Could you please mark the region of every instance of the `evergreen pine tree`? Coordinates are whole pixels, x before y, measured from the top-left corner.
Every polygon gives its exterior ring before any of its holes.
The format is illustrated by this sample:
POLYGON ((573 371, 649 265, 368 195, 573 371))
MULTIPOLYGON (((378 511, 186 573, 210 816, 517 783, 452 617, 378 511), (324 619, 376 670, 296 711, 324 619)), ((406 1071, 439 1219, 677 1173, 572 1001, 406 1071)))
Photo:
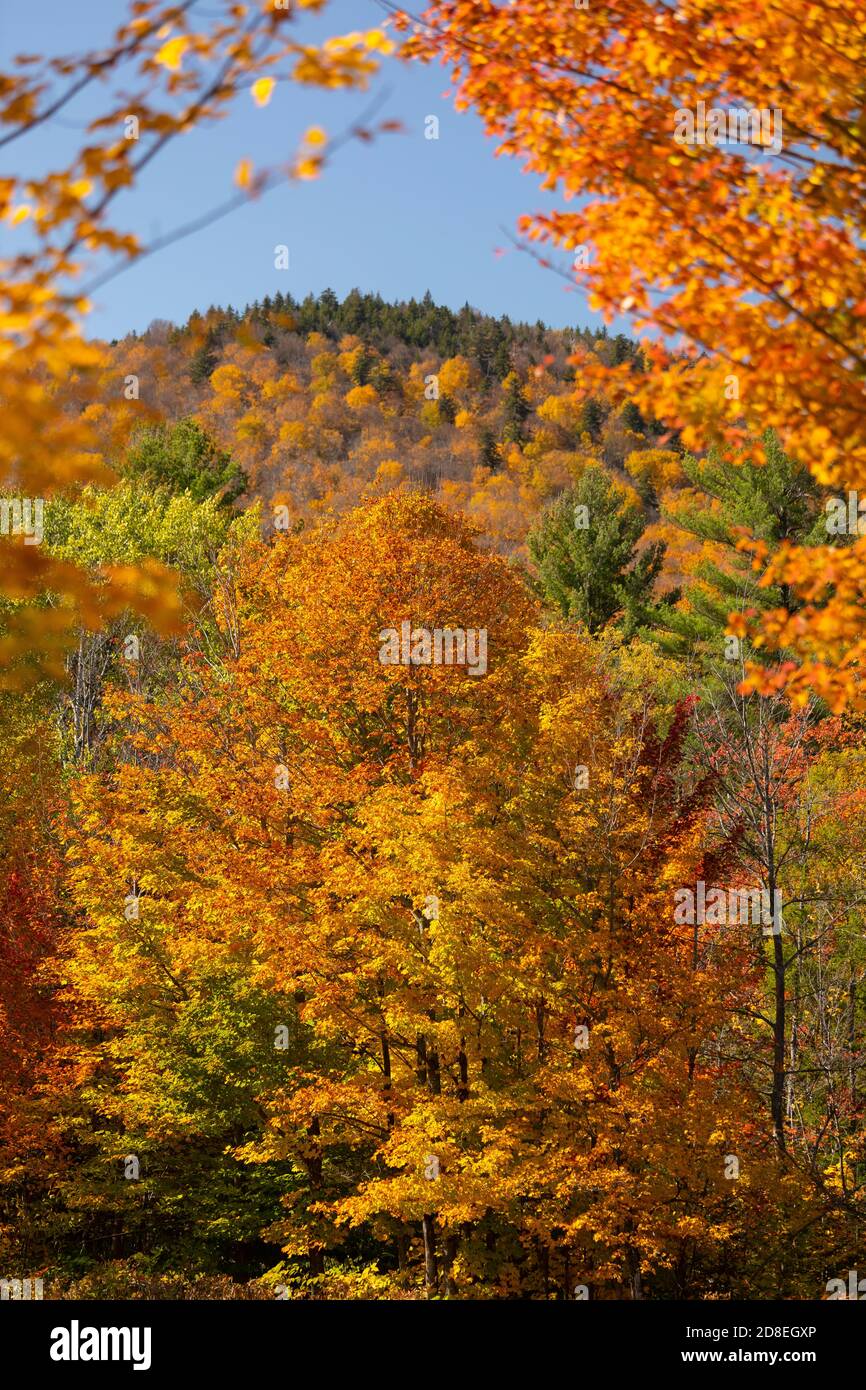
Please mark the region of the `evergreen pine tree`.
POLYGON ((440 418, 449 424, 453 424, 457 413, 457 407, 454 401, 448 394, 444 392, 440 394, 438 402, 440 418))
POLYGON ((495 472, 500 466, 502 460, 494 431, 489 427, 485 427, 480 431, 479 442, 479 460, 482 465, 495 472))
POLYGON ((598 442, 604 422, 604 413, 599 401, 590 396, 585 402, 581 412, 580 431, 588 433, 593 442, 598 442))
POLYGON ((354 361, 351 373, 351 379, 356 386, 363 386, 369 383, 373 369, 376 364, 377 359, 366 344, 363 344, 354 361))
MULTIPOLYGON (((335 331, 336 324, 341 308, 340 303, 333 289, 327 288, 319 296, 318 303, 320 331, 332 335, 335 331)), ((353 295, 358 296, 358 291, 354 290, 353 295)))
POLYGON ((493 375, 503 382, 512 370, 512 363, 511 350, 507 341, 503 338, 500 342, 493 357, 493 375))
POLYGON ((592 633, 604 626, 619 612, 629 634, 644 621, 646 612, 652 609, 652 591, 662 565, 665 549, 664 542, 654 542, 638 554, 638 544, 646 524, 641 508, 626 499, 603 469, 588 467, 576 486, 563 493, 544 511, 528 536, 529 551, 538 573, 537 589, 547 604, 564 618, 584 622, 592 633))
POLYGON ((521 443, 525 437, 523 426, 526 419, 531 412, 531 407, 525 395, 519 378, 515 372, 510 372, 503 383, 505 392, 503 438, 506 442, 521 443))
POLYGON ((214 332, 211 328, 206 334, 202 344, 191 357, 189 373, 192 384, 201 385, 208 380, 218 364, 217 338, 214 332))
MULTIPOLYGON (((751 556, 738 549, 738 543, 747 535, 766 543, 772 554, 784 540, 804 546, 827 542, 825 518, 822 508, 822 492, 808 468, 787 456, 771 430, 764 437, 766 464, 742 463, 714 452, 702 460, 686 455, 681 465, 697 495, 667 509, 665 518, 700 540, 721 547, 722 558, 702 558, 684 592, 683 604, 658 616, 660 622, 653 638, 666 650, 679 655, 700 653, 716 660, 724 648, 729 613, 751 609, 783 608, 790 613, 797 612, 798 602, 788 586, 759 588, 760 574, 752 569, 751 556), (714 508, 708 505, 709 498, 720 504, 714 508)), ((758 660, 762 655, 757 649, 749 655, 758 660)))
POLYGON ((635 433, 642 434, 646 433, 646 425, 639 409, 633 401, 627 401, 623 407, 620 414, 620 419, 625 428, 635 433))

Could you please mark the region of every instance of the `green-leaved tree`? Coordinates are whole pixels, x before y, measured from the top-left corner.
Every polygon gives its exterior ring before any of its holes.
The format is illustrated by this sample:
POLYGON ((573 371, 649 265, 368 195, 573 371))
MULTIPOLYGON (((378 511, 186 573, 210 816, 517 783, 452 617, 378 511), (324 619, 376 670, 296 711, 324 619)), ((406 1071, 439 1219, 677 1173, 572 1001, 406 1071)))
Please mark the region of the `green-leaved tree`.
POLYGON ((594 633, 619 614, 627 632, 634 631, 654 609, 652 592, 663 563, 664 542, 655 542, 638 551, 646 523, 642 509, 624 496, 604 470, 596 466, 587 469, 576 486, 563 493, 544 511, 528 537, 529 550, 537 572, 537 586, 546 603, 562 617, 583 622, 594 633))
POLYGON ((227 507, 247 489, 246 475, 229 453, 221 449, 209 434, 194 419, 186 418, 171 426, 161 425, 142 431, 132 444, 123 467, 124 472, 156 486, 164 486, 176 494, 188 492, 194 501, 201 502, 214 495, 227 507))
MULTIPOLYGON (((702 557, 685 589, 682 604, 659 613, 655 639, 666 651, 680 656, 703 653, 716 660, 723 648, 730 613, 753 609, 783 608, 792 613, 798 608, 796 598, 787 586, 760 588, 761 571, 753 569, 751 554, 738 547, 747 536, 763 542, 771 555, 786 541, 799 545, 827 543, 826 518, 822 509, 823 492, 806 466, 788 457, 771 431, 764 436, 766 464, 758 465, 713 453, 702 459, 686 456, 681 465, 694 490, 665 511, 666 519, 708 545, 708 553, 702 557)), ((749 654, 760 660, 758 649, 749 654)))

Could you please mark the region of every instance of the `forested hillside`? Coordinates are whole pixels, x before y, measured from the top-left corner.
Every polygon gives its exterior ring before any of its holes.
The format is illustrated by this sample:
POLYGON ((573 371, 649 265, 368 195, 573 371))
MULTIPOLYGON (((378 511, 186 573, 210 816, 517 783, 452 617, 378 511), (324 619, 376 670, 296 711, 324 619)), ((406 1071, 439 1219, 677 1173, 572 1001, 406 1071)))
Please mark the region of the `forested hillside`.
MULTIPOLYGON (((6 693, 0 1023, 3 1052, 0 1200, 2 1268, 45 1281, 52 1297, 820 1298, 857 1257, 866 1188, 863 1116, 866 1010, 861 860, 866 838, 862 720, 739 690, 748 652, 728 614, 799 608, 794 592, 758 583, 782 545, 826 540, 826 491, 766 433, 760 465, 725 451, 693 457, 621 394, 615 402, 594 385, 597 362, 640 376, 644 359, 626 338, 564 333, 437 307, 326 294, 314 301, 266 300, 241 313, 218 309, 104 347, 101 365, 68 381, 63 408, 88 416, 119 479, 48 503, 43 544, 53 563, 79 565, 110 595, 103 613, 72 628, 62 669, 31 672, 6 693), (152 622, 124 596, 128 567, 141 566, 162 597, 152 622), (169 569, 180 585, 167 621, 164 600, 169 569)), ((48 592, 43 620, 69 623, 48 592)))
POLYGON ((626 337, 552 330, 483 316, 466 306, 457 314, 430 299, 388 306, 380 297, 353 292, 341 303, 327 290, 298 304, 282 293, 240 311, 213 308, 178 327, 157 322, 143 335, 112 344, 97 379, 89 374, 70 387, 70 408, 83 409, 108 457, 120 465, 149 411, 161 421, 193 417, 246 476, 247 497, 287 506, 290 524, 354 505, 367 490, 388 491, 404 481, 437 491, 443 501, 472 515, 500 553, 518 552, 539 506, 581 475, 589 463, 600 461, 655 508, 654 488, 684 483, 670 439, 627 401, 615 407, 593 389, 591 376, 570 361, 577 351, 592 364, 628 364, 640 373, 642 356, 626 337), (105 402, 128 396, 129 406, 119 414, 105 402), (628 463, 635 452, 649 452, 648 458, 628 463))

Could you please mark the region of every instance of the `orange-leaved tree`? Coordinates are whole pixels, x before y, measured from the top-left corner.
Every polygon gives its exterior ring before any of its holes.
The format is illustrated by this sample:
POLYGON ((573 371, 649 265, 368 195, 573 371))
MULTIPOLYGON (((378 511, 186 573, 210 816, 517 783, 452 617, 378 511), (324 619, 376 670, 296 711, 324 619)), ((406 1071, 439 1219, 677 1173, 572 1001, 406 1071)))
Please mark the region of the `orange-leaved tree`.
MULTIPOLYGON (((419 18, 401 17, 406 55, 439 60, 452 70, 458 108, 475 108, 505 154, 518 158, 568 205, 521 219, 527 247, 548 264, 545 242, 574 258, 567 272, 606 316, 629 315, 646 337, 646 373, 624 366, 606 374, 610 390, 628 386, 641 409, 680 431, 687 447, 731 443, 748 447, 760 459, 760 434, 772 426, 789 452, 842 495, 866 487, 866 268, 862 254, 866 151, 862 74, 866 34, 860 0, 841 0, 829 10, 808 0, 713 7, 700 0, 629 0, 570 5, 551 0, 521 0, 506 7, 470 0, 434 0, 419 18)), ((866 706, 861 674, 866 646, 866 542, 855 518, 853 545, 809 549, 784 545, 765 573, 765 583, 798 586, 804 602, 798 614, 769 614, 756 639, 798 655, 798 666, 784 665, 779 677, 799 701, 814 688, 838 709, 849 700, 866 706)), ((773 678, 754 673, 754 684, 772 688, 773 678)))
MULTIPOLYGON (((472 528, 421 494, 392 493, 314 531, 250 549, 222 601, 223 655, 216 661, 190 655, 177 690, 156 702, 113 695, 120 763, 115 773, 78 779, 71 888, 86 925, 71 935, 64 968, 74 998, 100 1031, 79 1044, 90 1063, 85 1098, 103 1149, 69 1194, 71 1204, 95 1206, 91 1184, 124 1147, 148 1157, 148 1230, 177 1231, 177 1152, 187 1153, 188 1222, 201 1231, 216 1187, 248 1231, 253 1212, 270 1206, 265 1235, 285 1252, 284 1279, 315 1278, 326 1293, 369 1291, 378 1269, 400 1268, 388 1289, 539 1296, 580 1286, 601 1297, 730 1286, 729 1248, 747 1262, 748 1233, 758 1218, 785 1228, 784 1213, 806 1199, 775 1167, 767 1120, 740 1069, 721 1057, 725 1030, 756 984, 755 952, 747 940, 679 926, 673 907, 677 886, 707 873, 708 786, 690 786, 682 761, 690 710, 657 691, 657 658, 569 631, 533 631, 535 613, 513 569, 479 548, 472 528), (729 1182, 729 1156, 742 1165, 742 1181, 729 1182)), ((141 1231, 142 1213, 126 1206, 124 1231, 141 1231)))

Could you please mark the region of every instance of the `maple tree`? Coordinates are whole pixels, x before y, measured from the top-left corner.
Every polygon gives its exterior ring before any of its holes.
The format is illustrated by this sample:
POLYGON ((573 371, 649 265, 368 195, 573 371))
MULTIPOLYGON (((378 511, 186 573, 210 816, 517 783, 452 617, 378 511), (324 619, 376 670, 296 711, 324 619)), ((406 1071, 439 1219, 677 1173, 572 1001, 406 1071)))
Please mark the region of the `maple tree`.
MULTIPOLYGON (((701 0, 685 0, 673 8, 659 0, 571 7, 539 0, 504 7, 467 0, 435 0, 418 16, 397 14, 406 57, 440 61, 451 72, 457 108, 477 110, 502 154, 514 157, 572 206, 524 217, 519 225, 530 250, 548 245, 574 256, 574 279, 608 320, 627 313, 645 339, 643 373, 624 363, 606 372, 610 389, 629 387, 640 410, 679 431, 687 448, 733 445, 763 463, 761 437, 771 427, 788 453, 838 494, 862 488, 866 479, 863 372, 866 343, 866 281, 860 245, 865 167, 860 79, 864 37, 862 9, 857 0, 842 0, 829 11, 810 3, 710 8, 701 0)), ((787 541, 762 569, 764 584, 796 588, 802 601, 797 614, 774 608, 763 620, 753 640, 798 655, 773 674, 753 670, 751 684, 766 691, 782 686, 804 703, 815 690, 836 709, 865 700, 860 688, 866 624, 862 600, 866 543, 859 534, 850 547, 802 547, 787 541)))
POLYGON ((45 701, 32 693, 24 703, 5 691, 0 699, 5 755, 0 781, 0 1039, 4 1060, 0 1089, 0 1248, 5 1268, 14 1267, 20 1250, 26 1251, 38 1266, 40 1207, 35 1194, 46 1195, 63 1164, 54 1124, 40 1105, 40 1088, 55 1066, 54 1042, 66 1010, 57 997, 51 966, 63 929, 61 847, 58 828, 63 802, 56 779, 50 713, 45 701))
MULTIPOLYGON (((737 857, 737 833, 711 836, 713 776, 690 776, 687 750, 693 703, 677 696, 678 673, 641 644, 564 629, 533 630, 534 607, 508 566, 479 550, 473 530, 423 496, 395 492, 317 530, 226 555, 233 577, 218 618, 226 639, 216 664, 190 653, 176 689, 154 699, 111 692, 119 760, 114 772, 77 779, 70 889, 89 926, 70 935, 63 968, 89 1028, 73 1039, 96 1140, 63 1199, 118 1232, 115 1258, 168 1241, 201 1269, 225 1268, 227 1220, 252 1249, 257 1217, 266 1242, 282 1251, 273 1276, 329 1296, 383 1296, 423 1286, 429 1296, 575 1296, 692 1296, 719 1279, 806 1288, 816 1254, 761 1265, 746 1252, 755 1221, 810 1223, 821 1198, 803 1178, 774 1164, 751 1063, 722 1062, 739 1011, 748 1012, 765 967, 749 933, 679 927, 672 911, 673 884, 722 873, 737 857), (458 666, 381 661, 383 634, 409 620, 420 628, 484 627, 490 666, 482 681, 458 666), (142 1157, 147 1220, 134 1184, 105 1186, 122 1148, 142 1157), (730 1183, 724 1164, 734 1152, 749 1177, 730 1183), (196 1218, 178 1224, 180 1183, 196 1218)), ((838 1212, 821 1230, 845 1231, 838 1212)))

